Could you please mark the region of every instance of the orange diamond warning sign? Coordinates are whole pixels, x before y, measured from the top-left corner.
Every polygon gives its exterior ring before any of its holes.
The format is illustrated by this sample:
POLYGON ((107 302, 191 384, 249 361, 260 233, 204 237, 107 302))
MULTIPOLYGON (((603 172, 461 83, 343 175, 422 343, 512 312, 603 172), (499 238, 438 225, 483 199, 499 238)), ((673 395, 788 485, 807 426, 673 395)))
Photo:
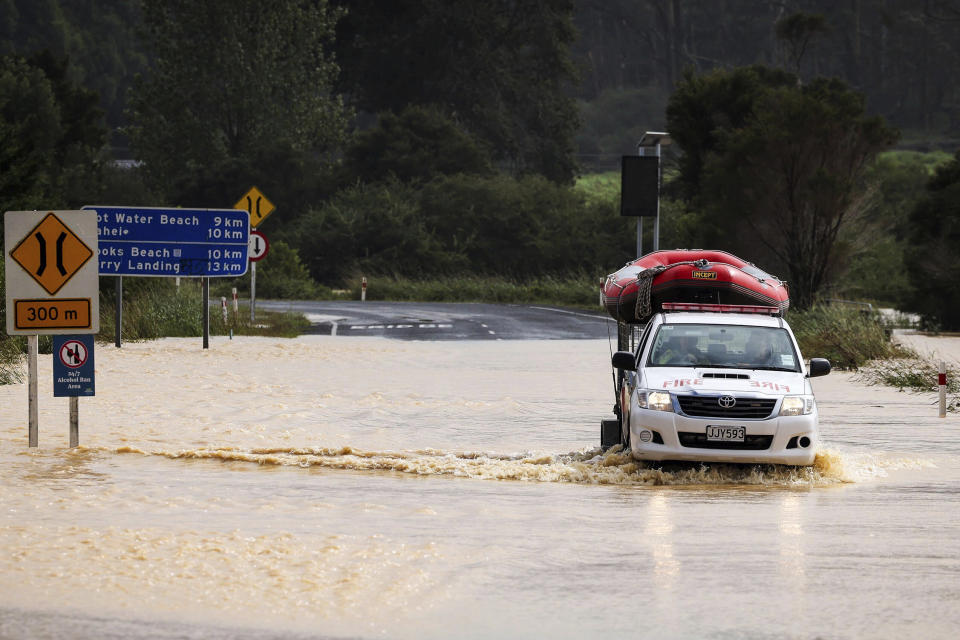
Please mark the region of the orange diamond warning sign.
POLYGON ((93 251, 52 212, 46 215, 21 241, 10 253, 11 257, 39 284, 51 295, 55 295, 70 279, 93 255, 93 251))
POLYGON ((267 199, 265 195, 254 185, 233 207, 234 209, 245 210, 249 212, 250 216, 250 228, 258 228, 265 218, 275 210, 275 205, 267 199))

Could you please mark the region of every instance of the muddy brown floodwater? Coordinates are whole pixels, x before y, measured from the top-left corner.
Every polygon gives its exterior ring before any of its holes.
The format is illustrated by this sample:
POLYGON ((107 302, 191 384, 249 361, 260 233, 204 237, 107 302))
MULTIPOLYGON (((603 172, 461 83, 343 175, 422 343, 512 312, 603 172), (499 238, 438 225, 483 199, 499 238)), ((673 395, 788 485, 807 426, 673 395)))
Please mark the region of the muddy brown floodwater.
POLYGON ((40 357, 40 448, 27 450, 25 385, 0 387, 0 638, 140 637, 595 638, 619 636, 669 638, 955 638, 960 630, 960 418, 938 419, 935 397, 861 385, 847 372, 815 380, 826 447, 812 468, 709 466, 646 468, 617 453, 599 454, 597 426, 613 405, 608 344, 602 340, 420 343, 316 336, 294 340, 217 338, 206 352, 194 338, 97 347, 97 397, 80 399, 80 449, 67 450, 67 399, 52 397, 50 356, 40 357))

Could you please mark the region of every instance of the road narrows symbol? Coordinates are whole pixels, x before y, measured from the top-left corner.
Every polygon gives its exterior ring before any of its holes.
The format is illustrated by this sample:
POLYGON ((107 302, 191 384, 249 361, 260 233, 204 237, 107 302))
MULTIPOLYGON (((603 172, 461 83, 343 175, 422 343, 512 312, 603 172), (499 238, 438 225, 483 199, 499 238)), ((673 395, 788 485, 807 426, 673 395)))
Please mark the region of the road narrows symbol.
POLYGON ((275 210, 275 205, 266 198, 256 187, 252 187, 232 208, 248 211, 250 218, 250 226, 255 229, 275 210))
POLYGON ((20 242, 9 254, 49 295, 55 295, 87 262, 93 255, 93 251, 52 212, 46 215, 20 242), (55 270, 47 268, 51 261, 56 266, 55 270), (50 257, 51 249, 54 255, 50 257))

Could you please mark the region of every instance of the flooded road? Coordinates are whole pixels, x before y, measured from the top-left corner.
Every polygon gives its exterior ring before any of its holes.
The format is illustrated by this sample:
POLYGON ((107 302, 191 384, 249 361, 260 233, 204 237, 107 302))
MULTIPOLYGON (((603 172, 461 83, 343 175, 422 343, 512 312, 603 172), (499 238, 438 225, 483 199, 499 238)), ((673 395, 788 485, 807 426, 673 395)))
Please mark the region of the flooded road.
POLYGON ((97 397, 80 399, 80 450, 67 450, 67 399, 51 397, 50 356, 40 358, 40 449, 26 448, 26 385, 0 388, 0 638, 36 637, 243 638, 359 637, 372 638, 594 638, 620 636, 671 638, 954 638, 960 627, 960 418, 937 419, 933 397, 865 387, 843 372, 815 380, 826 448, 813 468, 690 466, 642 467, 620 453, 599 454, 599 422, 614 404, 606 340, 409 342, 372 338, 309 336, 295 340, 217 339, 205 353, 194 338, 97 347, 97 397))

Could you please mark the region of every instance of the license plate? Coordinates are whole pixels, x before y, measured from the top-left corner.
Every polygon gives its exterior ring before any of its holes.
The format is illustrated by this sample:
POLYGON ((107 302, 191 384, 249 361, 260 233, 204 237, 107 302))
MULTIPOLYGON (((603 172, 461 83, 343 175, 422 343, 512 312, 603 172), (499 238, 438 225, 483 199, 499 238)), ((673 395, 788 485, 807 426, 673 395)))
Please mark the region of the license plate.
POLYGON ((706 440, 711 441, 736 442, 742 442, 745 440, 746 432, 745 426, 706 426, 706 440))

